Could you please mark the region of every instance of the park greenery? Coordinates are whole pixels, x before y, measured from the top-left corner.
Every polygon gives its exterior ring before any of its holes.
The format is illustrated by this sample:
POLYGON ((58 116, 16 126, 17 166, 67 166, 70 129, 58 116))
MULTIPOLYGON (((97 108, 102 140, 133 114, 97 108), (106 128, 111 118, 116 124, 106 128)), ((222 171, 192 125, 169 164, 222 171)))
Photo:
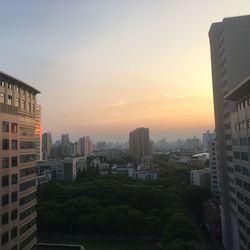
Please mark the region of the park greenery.
POLYGON ((195 249, 196 242, 200 241, 199 233, 196 230, 190 217, 194 214, 201 214, 202 206, 202 202, 209 198, 209 194, 204 190, 190 185, 188 182, 189 169, 172 167, 172 171, 168 171, 168 175, 156 181, 144 181, 136 180, 126 177, 120 177, 110 176, 105 178, 97 177, 81 177, 74 183, 66 183, 52 182, 42 185, 38 191, 38 224, 39 232, 53 232, 85 236, 118 237, 140 239, 153 239, 159 242, 160 241, 166 250, 179 250, 184 249, 191 250, 195 249))

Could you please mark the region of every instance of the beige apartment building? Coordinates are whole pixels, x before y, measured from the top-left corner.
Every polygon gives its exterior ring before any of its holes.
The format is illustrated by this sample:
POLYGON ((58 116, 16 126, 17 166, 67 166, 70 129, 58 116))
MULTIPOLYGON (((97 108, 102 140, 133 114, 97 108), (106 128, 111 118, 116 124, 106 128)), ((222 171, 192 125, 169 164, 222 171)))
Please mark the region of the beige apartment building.
POLYGON ((36 161, 40 156, 40 108, 37 104, 36 97, 39 91, 25 83, 7 74, 0 72, 0 166, 0 250, 13 250, 17 249, 22 250, 26 249, 28 250, 33 249, 36 243, 36 168, 35 170, 36 161))
POLYGON ((136 128, 136 129, 130 132, 129 135, 129 151, 131 156, 138 164, 142 162, 142 157, 146 156, 150 156, 152 154, 151 149, 149 134, 149 128, 136 128))

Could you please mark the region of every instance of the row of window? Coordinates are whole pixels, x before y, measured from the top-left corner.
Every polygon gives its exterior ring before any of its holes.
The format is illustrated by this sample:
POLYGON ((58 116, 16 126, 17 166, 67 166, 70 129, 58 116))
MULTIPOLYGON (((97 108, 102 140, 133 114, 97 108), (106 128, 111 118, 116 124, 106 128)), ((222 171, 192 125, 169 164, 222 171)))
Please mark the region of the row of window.
MULTIPOLYGON (((2 87, 6 87, 10 90, 14 90, 18 93, 20 93, 25 94, 25 90, 21 88, 16 85, 14 85, 4 80, 1 80, 0 85, 2 87)), ((32 98, 33 96, 31 92, 27 92, 29 97, 32 98)))
POLYGON ((234 158, 240 160, 248 161, 249 157, 248 158, 248 153, 246 152, 242 152, 234 151, 233 154, 234 154, 234 158))
POLYGON ((19 229, 19 235, 21 236, 22 235, 32 227, 36 224, 36 219, 34 219, 30 221, 24 225, 19 229))
POLYGON ((244 196, 241 192, 237 191, 236 195, 239 200, 240 200, 249 207, 250 207, 250 199, 246 196, 244 196))
POLYGON ((10 184, 10 178, 11 180, 11 185, 17 184, 18 176, 17 174, 12 174, 11 177, 11 179, 9 175, 6 175, 2 176, 2 187, 8 187, 10 184))
POLYGON ((250 176, 250 172, 248 168, 244 166, 236 165, 234 167, 235 172, 238 172, 236 173, 242 174, 246 176, 250 176))
POLYGON ((243 109, 249 106, 250 106, 250 97, 246 98, 245 99, 241 101, 236 104, 237 108, 238 111, 243 109))
MULTIPOLYGON (((16 107, 20 108, 24 110, 26 106, 26 111, 28 111, 34 113, 35 113, 35 104, 29 103, 31 102, 27 102, 24 100, 20 100, 20 98, 16 98, 14 103, 13 101, 13 97, 10 95, 8 95, 7 98, 7 104, 12 106, 13 104, 16 107)), ((5 103, 5 95, 4 93, 0 93, 0 103, 5 103)))
POLYGON ((16 139, 9 141, 11 140, 5 139, 3 139, 2 142, 2 150, 9 150, 10 148, 10 143, 11 145, 11 149, 13 150, 17 150, 18 148, 18 144, 17 140, 14 140, 16 139))
POLYGON ((3 214, 2 215, 1 225, 5 225, 8 224, 10 220, 13 221, 17 219, 18 218, 18 214, 17 209, 13 209, 10 213, 8 212, 7 212, 3 214))
POLYGON ((248 192, 250 192, 250 183, 243 181, 240 179, 236 177, 235 180, 236 185, 240 187, 243 187, 244 190, 248 192))
MULTIPOLYGON (((10 163, 11 163, 11 167, 17 167, 18 165, 18 158, 17 156, 13 156, 12 158, 11 156, 11 161, 9 157, 3 157, 2 160, 2 169, 5 169, 10 167, 10 163)), ((34 161, 36 160, 36 155, 34 154, 29 154, 27 155, 21 155, 20 158, 20 163, 24 163, 34 161)), ((36 171, 32 170, 32 173, 26 173, 26 169, 24 170, 19 170, 22 172, 21 177, 31 174, 35 172, 36 171)))
POLYGON ((20 221, 26 218, 30 215, 36 211, 36 205, 33 206, 25 210, 19 214, 19 219, 20 221))
MULTIPOLYGON (((2 160, 2 167, 3 169, 8 168, 10 167, 10 158, 8 157, 3 157, 2 160)), ((18 158, 17 156, 13 156, 12 158, 11 156, 11 167, 16 167, 17 167, 18 163, 18 158)))
MULTIPOLYGON (((9 232, 9 231, 6 232, 2 234, 1 239, 1 244, 2 246, 6 244, 7 242, 8 244, 9 238, 10 237, 11 240, 17 237, 17 227, 15 227, 11 229, 10 234, 9 236, 9 232)), ((15 246, 10 249, 12 250, 17 249, 17 248, 16 244, 15 246)))
MULTIPOLYGON (((9 125, 10 123, 6 121, 3 121, 2 124, 2 132, 10 132, 10 125, 9 125)), ((18 124, 16 123, 11 123, 11 132, 13 133, 17 133, 18 131, 18 124)))
POLYGON ((36 192, 34 192, 32 193, 27 195, 21 198, 20 199, 20 206, 21 206, 35 199, 36 197, 36 192))
POLYGON ((23 191, 24 191, 32 187, 36 186, 36 180, 34 179, 35 180, 31 180, 20 184, 20 192, 23 191))
POLYGON ((243 146, 250 146, 250 137, 236 137, 238 138, 233 138, 232 140, 232 144, 238 146, 238 145, 243 146))
MULTIPOLYGON (((18 141, 14 139, 10 141, 11 140, 5 139, 3 139, 2 142, 2 150, 9 150, 10 148, 10 143, 11 145, 11 149, 13 150, 17 150, 18 148, 18 141)), ((35 149, 36 147, 36 142, 34 141, 20 141, 20 149, 35 149)))
POLYGON ((250 120, 245 120, 237 122, 235 124, 235 131, 242 130, 249 128, 250 128, 250 120))
POLYGON ((22 177, 34 174, 36 173, 36 167, 28 167, 30 168, 21 169, 20 172, 20 177, 22 177))
POLYGON ((18 195, 17 191, 13 192, 12 191, 11 195, 8 195, 10 194, 9 193, 2 195, 2 207, 7 205, 11 202, 12 203, 17 201, 17 195, 18 195), (9 200, 9 196, 10 196, 11 196, 10 198, 9 200))

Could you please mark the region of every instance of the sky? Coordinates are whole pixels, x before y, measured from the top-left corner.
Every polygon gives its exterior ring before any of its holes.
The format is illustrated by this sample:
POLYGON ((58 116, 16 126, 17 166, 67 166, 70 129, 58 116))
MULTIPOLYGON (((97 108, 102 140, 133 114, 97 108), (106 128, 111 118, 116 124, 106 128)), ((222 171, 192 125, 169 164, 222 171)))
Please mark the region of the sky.
POLYGON ((1 39, 0 44, 0 70, 26 82, 41 91, 37 101, 42 105, 42 127, 44 132, 51 131, 54 140, 59 138, 62 133, 68 132, 72 140, 88 134, 93 140, 124 141, 128 140, 128 132, 137 127, 149 127, 151 138, 155 140, 164 137, 168 140, 198 136, 207 130, 213 130, 214 122, 211 71, 208 33, 211 23, 221 21, 225 17, 250 14, 250 0, 188 0, 42 0, 12 0, 0 2, 1 13, 0 18, 1 39))

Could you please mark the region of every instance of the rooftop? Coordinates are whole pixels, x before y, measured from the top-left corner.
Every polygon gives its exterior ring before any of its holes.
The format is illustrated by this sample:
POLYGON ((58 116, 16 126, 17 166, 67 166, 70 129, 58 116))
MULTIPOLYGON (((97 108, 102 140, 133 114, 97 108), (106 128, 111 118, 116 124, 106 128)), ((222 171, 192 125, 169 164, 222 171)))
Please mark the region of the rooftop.
POLYGON ((226 95, 225 95, 224 99, 234 101, 240 100, 241 98, 246 96, 250 94, 250 75, 246 78, 238 85, 233 89, 226 95))
POLYGON ((28 89, 32 91, 33 93, 34 91, 36 95, 37 94, 41 93, 41 92, 33 87, 32 87, 26 83, 16 78, 1 71, 0 72, 0 77, 2 77, 6 79, 6 78, 12 80, 10 81, 14 81, 18 84, 23 86, 23 87, 28 89))

